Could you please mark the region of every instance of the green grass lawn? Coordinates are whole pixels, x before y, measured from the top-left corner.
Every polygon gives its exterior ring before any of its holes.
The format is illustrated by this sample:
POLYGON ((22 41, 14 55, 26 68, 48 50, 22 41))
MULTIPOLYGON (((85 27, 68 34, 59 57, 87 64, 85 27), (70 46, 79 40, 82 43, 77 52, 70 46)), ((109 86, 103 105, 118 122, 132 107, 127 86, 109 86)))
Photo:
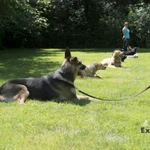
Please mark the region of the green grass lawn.
MULTIPOLYGON (((28 99, 24 105, 18 105, 17 101, 10 103, 0 103, 0 150, 150 150, 150 133, 141 133, 141 128, 146 119, 148 120, 148 124, 147 128, 150 128, 150 90, 137 97, 126 101, 116 102, 109 102, 97 101, 86 103, 73 104, 72 102, 65 102, 59 103, 52 101, 44 102, 28 99)), ((92 95, 103 98, 117 99, 129 96, 135 94, 150 85, 149 79, 150 75, 150 51, 142 48, 138 53, 139 58, 135 59, 128 58, 122 65, 122 68, 108 68, 105 70, 98 71, 97 74, 103 77, 102 79, 96 79, 87 77, 83 78, 77 77, 75 84, 78 88, 92 95)), ((11 79, 27 77, 36 77, 48 74, 60 67, 64 57, 64 51, 59 49, 20 49, 16 50, 8 50, 0 51, 0 85, 11 79)), ((101 62, 103 58, 111 57, 113 49, 73 49, 71 54, 81 59, 84 64, 89 64, 93 62, 101 62)))

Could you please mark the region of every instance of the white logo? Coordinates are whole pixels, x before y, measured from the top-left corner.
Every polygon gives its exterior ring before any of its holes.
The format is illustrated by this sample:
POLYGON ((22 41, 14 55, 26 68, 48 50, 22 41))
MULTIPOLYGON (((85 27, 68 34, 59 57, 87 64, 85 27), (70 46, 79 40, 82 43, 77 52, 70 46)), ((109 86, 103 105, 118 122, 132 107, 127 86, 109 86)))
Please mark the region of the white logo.
POLYGON ((145 120, 143 124, 143 127, 147 127, 148 125, 148 120, 145 120))
POLYGON ((145 120, 141 128, 141 133, 150 133, 150 128, 148 128, 148 120, 145 120))

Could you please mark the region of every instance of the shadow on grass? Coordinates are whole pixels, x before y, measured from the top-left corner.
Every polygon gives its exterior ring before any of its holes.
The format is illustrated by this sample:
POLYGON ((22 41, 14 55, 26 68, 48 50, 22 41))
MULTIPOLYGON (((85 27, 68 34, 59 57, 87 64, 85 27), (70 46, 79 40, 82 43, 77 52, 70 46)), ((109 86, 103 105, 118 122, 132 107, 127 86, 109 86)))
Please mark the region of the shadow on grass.
POLYGON ((88 49, 84 48, 85 49, 69 49, 74 52, 79 52, 92 53, 106 53, 104 52, 108 53, 106 52, 112 52, 116 49, 112 48, 86 48, 88 49))
MULTIPOLYGON (((18 78, 33 77, 37 77, 48 74, 59 68, 61 64, 60 65, 59 61, 55 61, 50 59, 50 56, 55 56, 60 51, 46 50, 31 49, 28 49, 24 50, 10 50, 0 51, 0 79, 11 79, 18 78)), ((63 58, 62 56, 62 60, 63 62, 63 58)))
POLYGON ((91 101, 87 100, 83 100, 81 101, 82 100, 74 102, 70 100, 64 100, 58 101, 60 100, 53 100, 55 99, 51 100, 43 100, 45 101, 41 100, 37 100, 33 99, 35 100, 29 99, 28 98, 27 103, 30 101, 34 101, 43 102, 52 102, 66 104, 70 104, 74 105, 85 106, 91 102, 91 101))
POLYGON ((136 52, 139 53, 150 53, 150 49, 147 48, 147 49, 142 48, 144 49, 140 49, 136 52))
POLYGON ((74 102, 70 100, 59 101, 55 100, 57 101, 54 100, 54 102, 61 103, 66 103, 78 105, 80 106, 84 106, 90 103, 92 101, 86 100, 79 100, 75 102, 74 102))
POLYGON ((77 105, 84 106, 90 103, 92 101, 86 100, 82 101, 79 101, 75 103, 77 105))
MULTIPOLYGON (((79 49, 81 48, 77 49, 79 48, 74 49, 70 49, 71 51, 78 52, 93 53, 106 53, 113 52, 115 50, 120 49, 118 50, 122 49, 118 47, 116 48, 87 48, 79 49)), ((150 49, 148 48, 138 48, 140 49, 136 52, 139 53, 149 53, 150 51, 150 49)))

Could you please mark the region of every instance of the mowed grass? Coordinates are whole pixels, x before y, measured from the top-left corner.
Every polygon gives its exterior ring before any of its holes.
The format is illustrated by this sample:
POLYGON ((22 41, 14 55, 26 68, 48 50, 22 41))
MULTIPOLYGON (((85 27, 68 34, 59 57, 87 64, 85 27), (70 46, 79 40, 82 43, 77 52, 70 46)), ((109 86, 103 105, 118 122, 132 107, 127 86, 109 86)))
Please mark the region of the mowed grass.
MULTIPOLYGON (((87 103, 84 102, 77 104, 70 102, 66 102, 58 103, 54 101, 41 102, 41 101, 27 99, 26 103, 22 105, 18 105, 17 101, 10 103, 0 103, 0 149, 3 150, 150 150, 150 133, 141 133, 141 128, 146 119, 148 122, 148 128, 150 128, 150 90, 149 90, 139 96, 126 101, 114 102, 95 101, 87 103)), ((105 70, 98 71, 97 74, 103 77, 102 79, 96 79, 87 77, 83 78, 77 77, 75 84, 81 90, 95 96, 103 98, 108 98, 113 100, 126 97, 133 95, 149 86, 150 68, 150 51, 145 49, 141 49, 138 53, 139 58, 135 59, 126 59, 121 68, 108 68, 105 70)), ((37 77, 48 74, 60 67, 64 57, 64 50, 58 49, 20 49, 16 50, 8 50, 0 51, 0 85, 11 79, 29 77, 37 77)), ((95 62, 101 62, 103 58, 111 57, 113 49, 73 49, 71 54, 81 59, 84 64, 89 64, 95 62)))

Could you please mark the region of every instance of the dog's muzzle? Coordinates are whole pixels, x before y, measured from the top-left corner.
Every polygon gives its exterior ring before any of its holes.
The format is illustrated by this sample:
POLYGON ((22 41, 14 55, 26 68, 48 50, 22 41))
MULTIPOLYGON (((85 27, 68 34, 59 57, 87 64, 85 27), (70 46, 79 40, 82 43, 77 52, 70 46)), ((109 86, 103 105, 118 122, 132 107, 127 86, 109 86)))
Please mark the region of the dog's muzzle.
POLYGON ((87 67, 86 66, 82 64, 80 67, 81 70, 83 70, 87 67))
POLYGON ((79 69, 83 70, 87 67, 83 64, 82 63, 82 62, 79 58, 78 61, 79 69))
POLYGON ((103 70, 107 70, 105 69, 108 67, 104 66, 103 70))

